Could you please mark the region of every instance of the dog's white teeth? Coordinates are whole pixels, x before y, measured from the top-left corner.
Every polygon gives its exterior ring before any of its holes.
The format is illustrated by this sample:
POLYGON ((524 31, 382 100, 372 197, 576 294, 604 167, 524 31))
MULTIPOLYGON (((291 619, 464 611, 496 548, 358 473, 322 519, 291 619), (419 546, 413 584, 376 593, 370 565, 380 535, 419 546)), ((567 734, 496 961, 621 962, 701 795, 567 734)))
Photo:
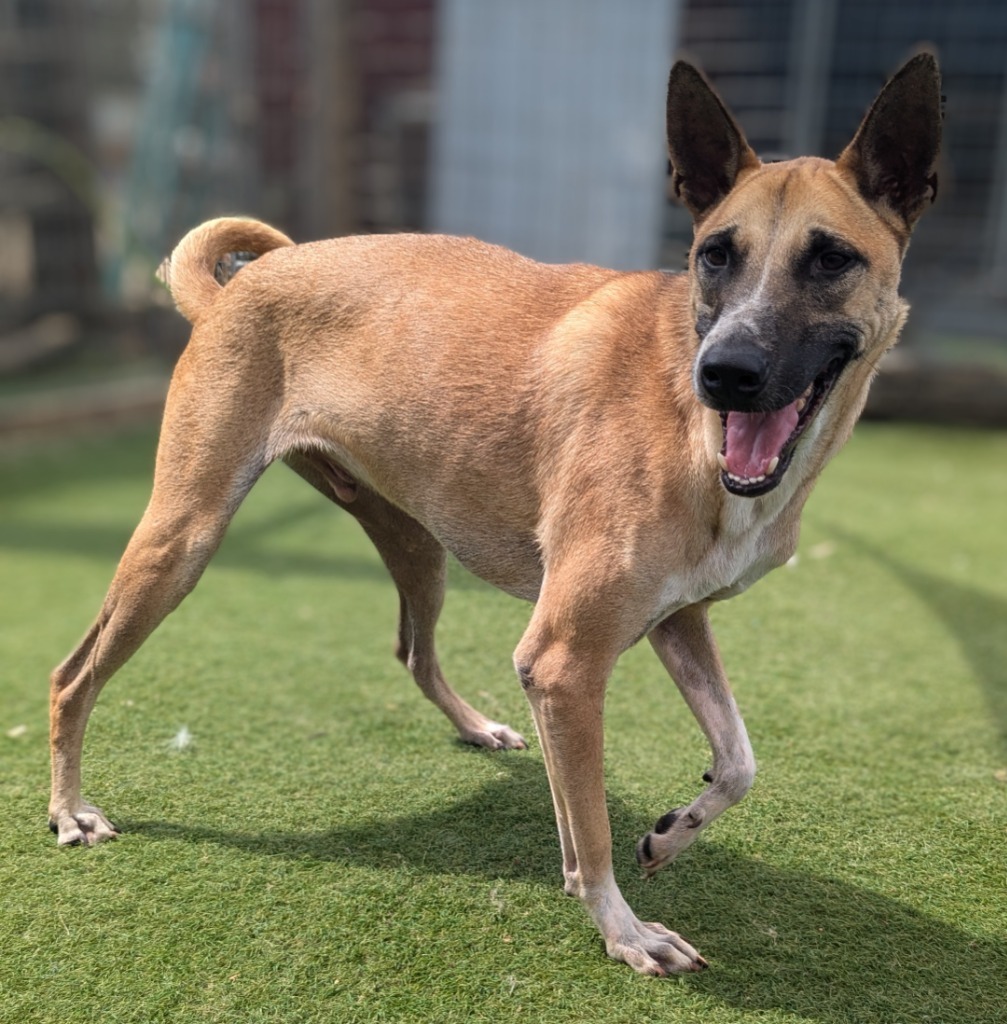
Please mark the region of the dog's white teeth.
POLYGON ((751 485, 760 483, 765 481, 766 477, 765 475, 751 478, 738 476, 738 475, 728 472, 727 475, 731 481, 740 485, 751 485))
POLYGON ((718 452, 717 456, 717 460, 720 467, 724 472, 728 472, 728 464, 725 456, 722 452, 718 452))
POLYGON ((799 413, 803 411, 807 404, 807 400, 803 397, 796 402, 796 411, 799 413))
POLYGON ((767 468, 767 476, 773 474, 777 468, 780 462, 779 457, 774 457, 767 468))

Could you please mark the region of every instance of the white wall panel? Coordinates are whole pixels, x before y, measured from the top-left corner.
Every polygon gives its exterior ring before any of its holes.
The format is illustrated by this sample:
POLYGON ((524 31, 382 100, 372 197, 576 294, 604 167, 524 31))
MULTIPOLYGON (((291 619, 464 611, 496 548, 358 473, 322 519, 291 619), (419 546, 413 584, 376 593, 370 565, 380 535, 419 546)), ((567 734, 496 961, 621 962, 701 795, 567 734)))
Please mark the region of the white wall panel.
POLYGON ((430 228, 457 234, 471 234, 548 262, 584 261, 622 268, 650 267, 656 264, 661 232, 665 174, 664 99, 678 16, 679 0, 439 0, 437 120, 435 124, 430 228))

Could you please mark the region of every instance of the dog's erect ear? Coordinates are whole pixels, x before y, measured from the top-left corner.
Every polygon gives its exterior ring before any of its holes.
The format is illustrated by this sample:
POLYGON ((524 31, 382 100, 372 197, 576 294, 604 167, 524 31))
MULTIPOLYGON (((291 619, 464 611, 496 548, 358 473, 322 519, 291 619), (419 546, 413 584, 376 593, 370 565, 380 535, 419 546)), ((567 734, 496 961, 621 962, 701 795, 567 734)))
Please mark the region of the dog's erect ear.
POLYGON ((741 168, 759 166, 758 158, 748 145, 741 131, 719 98, 698 70, 686 61, 677 61, 671 70, 667 98, 667 133, 674 191, 698 221, 732 189, 741 168))
POLYGON ((865 117, 853 140, 838 158, 837 165, 852 171, 861 193, 868 202, 887 205, 910 229, 937 192, 937 176, 935 167, 940 149, 942 110, 940 75, 935 57, 929 53, 921 53, 908 61, 884 87, 865 117))

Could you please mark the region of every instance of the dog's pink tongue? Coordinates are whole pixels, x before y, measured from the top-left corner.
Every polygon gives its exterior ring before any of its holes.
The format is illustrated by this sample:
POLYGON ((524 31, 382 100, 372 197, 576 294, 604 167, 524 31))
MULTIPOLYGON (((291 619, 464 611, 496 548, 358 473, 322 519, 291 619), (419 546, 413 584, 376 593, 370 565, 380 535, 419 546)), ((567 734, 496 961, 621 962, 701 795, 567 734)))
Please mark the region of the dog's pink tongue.
POLYGON ((779 457, 784 445, 795 429, 800 415, 794 402, 783 409, 768 413, 729 412, 727 417, 725 458, 728 472, 740 478, 752 479, 767 475, 773 459, 779 457))

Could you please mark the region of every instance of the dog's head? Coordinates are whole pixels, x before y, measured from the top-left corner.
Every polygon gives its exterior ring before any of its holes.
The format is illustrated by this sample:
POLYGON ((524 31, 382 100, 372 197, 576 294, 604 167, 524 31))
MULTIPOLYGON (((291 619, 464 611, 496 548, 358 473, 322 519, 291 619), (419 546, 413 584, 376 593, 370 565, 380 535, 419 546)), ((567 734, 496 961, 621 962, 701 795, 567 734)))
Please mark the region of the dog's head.
POLYGON ((698 343, 692 382, 700 401, 720 413, 725 436, 719 456, 722 483, 731 493, 755 497, 778 486, 799 447, 812 444, 830 408, 860 410, 872 368, 885 348, 895 342, 907 308, 897 294, 901 263, 913 225, 937 191, 935 167, 940 143, 941 105, 939 72, 933 55, 923 53, 910 60, 882 89, 852 141, 836 161, 808 157, 776 163, 761 164, 727 110, 699 72, 686 62, 675 63, 669 83, 667 124, 674 189, 694 217, 694 242, 690 256, 691 298, 698 343), (849 370, 859 360, 864 374, 849 370))

